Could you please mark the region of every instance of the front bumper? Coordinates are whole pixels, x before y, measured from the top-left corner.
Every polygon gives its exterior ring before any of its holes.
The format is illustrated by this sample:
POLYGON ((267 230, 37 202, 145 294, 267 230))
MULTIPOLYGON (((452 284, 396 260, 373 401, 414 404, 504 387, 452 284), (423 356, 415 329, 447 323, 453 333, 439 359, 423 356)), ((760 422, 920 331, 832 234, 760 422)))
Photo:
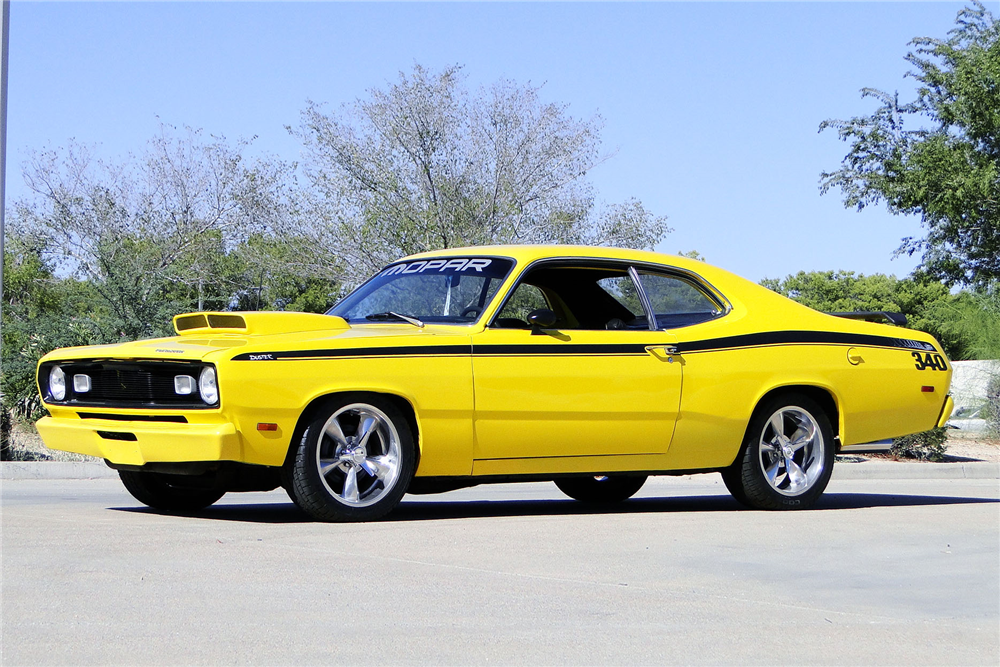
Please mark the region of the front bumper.
POLYGON ((44 417, 35 424, 47 447, 106 459, 116 464, 131 465, 142 465, 149 462, 224 461, 237 461, 241 459, 240 437, 233 423, 205 424, 151 423, 128 421, 71 419, 44 417))

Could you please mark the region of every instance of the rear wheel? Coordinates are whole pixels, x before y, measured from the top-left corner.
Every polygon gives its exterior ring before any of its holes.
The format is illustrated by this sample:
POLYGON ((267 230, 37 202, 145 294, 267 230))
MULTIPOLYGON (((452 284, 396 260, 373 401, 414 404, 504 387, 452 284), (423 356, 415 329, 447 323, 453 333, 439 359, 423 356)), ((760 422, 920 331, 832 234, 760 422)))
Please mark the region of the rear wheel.
POLYGON ((354 394, 344 396, 328 404, 307 428, 298 447, 292 469, 291 491, 298 506, 314 518, 324 521, 367 521, 382 517, 397 505, 408 487, 415 468, 415 451, 412 433, 404 416, 389 400, 378 396, 354 394))
POLYGON ((576 500, 589 503, 611 503, 624 501, 637 493, 646 481, 646 476, 602 475, 576 478, 565 478, 555 480, 555 484, 563 493, 576 500))
POLYGON ((735 498, 742 503, 758 509, 802 509, 810 507, 824 491, 831 477, 835 454, 832 430, 828 418, 820 406, 807 397, 797 394, 787 394, 770 399, 756 411, 747 430, 740 456, 722 475, 726 485, 735 498))
POLYGON ((214 476, 192 475, 181 475, 151 472, 143 472, 120 470, 119 475, 125 487, 132 496, 144 504, 157 509, 169 511, 193 511, 202 509, 211 505, 217 501, 224 495, 225 491, 214 488, 214 476))

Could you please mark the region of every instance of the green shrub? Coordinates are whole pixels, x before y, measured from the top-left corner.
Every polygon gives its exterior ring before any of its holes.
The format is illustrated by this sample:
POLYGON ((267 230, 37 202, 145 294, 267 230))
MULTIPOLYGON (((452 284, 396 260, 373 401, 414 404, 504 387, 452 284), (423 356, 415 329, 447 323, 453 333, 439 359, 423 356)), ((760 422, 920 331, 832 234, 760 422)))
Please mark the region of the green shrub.
POLYGON ((890 454, 898 458, 910 458, 934 461, 942 461, 945 455, 946 447, 946 428, 935 428, 927 431, 894 439, 890 454))

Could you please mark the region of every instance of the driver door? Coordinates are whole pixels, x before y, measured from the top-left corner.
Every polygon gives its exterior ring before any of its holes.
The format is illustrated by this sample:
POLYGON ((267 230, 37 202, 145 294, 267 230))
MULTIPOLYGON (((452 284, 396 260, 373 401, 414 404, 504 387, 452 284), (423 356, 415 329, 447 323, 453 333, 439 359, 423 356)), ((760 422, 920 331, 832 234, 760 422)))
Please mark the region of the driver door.
POLYGON ((680 403, 682 364, 667 351, 676 338, 666 331, 651 331, 627 267, 602 263, 588 265, 577 262, 563 266, 553 262, 527 272, 485 331, 472 336, 475 403, 475 457, 476 461, 577 457, 606 457, 665 453, 670 443, 680 403), (551 309, 557 316, 553 328, 531 330, 525 316, 536 307, 551 309))

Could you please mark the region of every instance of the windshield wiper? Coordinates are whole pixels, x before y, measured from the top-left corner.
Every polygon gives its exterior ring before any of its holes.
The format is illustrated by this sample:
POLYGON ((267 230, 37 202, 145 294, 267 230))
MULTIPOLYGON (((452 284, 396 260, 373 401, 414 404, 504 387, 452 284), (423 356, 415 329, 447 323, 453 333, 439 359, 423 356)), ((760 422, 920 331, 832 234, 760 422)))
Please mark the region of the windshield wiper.
POLYGON ((366 315, 366 319, 374 321, 399 320, 404 321, 419 328, 424 328, 425 324, 420 320, 414 317, 405 315, 390 311, 366 315))

